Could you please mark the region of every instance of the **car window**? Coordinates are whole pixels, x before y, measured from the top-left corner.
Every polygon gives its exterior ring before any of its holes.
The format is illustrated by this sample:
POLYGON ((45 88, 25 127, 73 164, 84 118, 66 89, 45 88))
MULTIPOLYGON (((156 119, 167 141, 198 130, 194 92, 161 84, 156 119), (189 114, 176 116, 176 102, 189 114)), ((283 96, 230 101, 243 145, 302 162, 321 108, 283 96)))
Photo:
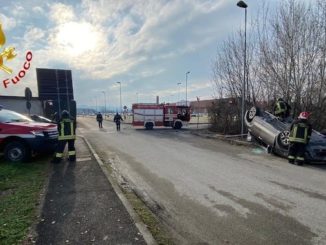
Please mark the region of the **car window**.
POLYGON ((32 122, 32 120, 27 117, 23 115, 12 111, 6 110, 1 110, 0 113, 0 122, 3 123, 20 122, 32 122))

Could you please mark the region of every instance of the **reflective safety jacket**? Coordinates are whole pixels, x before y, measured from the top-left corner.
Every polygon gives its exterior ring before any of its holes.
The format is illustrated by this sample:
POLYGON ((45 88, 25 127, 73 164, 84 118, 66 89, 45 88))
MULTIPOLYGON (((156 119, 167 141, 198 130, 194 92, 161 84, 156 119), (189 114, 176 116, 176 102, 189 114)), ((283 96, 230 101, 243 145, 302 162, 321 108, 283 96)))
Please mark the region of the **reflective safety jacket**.
POLYGON ((67 118, 65 118, 61 120, 60 121, 58 124, 58 131, 59 133, 58 140, 75 140, 76 138, 76 133, 75 135, 76 128, 76 124, 74 120, 67 118))
POLYGON ((287 111, 287 104, 283 101, 277 101, 274 108, 274 114, 277 115, 279 114, 287 111))
POLYGON ((299 143, 308 144, 311 136, 312 131, 312 127, 311 126, 307 121, 308 120, 301 120, 294 121, 290 129, 289 141, 293 143, 299 143))

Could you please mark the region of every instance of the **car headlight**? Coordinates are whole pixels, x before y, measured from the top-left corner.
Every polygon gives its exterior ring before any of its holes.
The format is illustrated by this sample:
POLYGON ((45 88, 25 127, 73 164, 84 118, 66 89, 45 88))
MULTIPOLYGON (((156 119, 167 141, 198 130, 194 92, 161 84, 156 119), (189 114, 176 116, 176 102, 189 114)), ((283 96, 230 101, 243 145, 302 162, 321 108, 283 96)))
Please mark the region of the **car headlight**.
POLYGON ((44 137, 44 135, 43 131, 31 131, 32 134, 36 136, 39 136, 44 137))

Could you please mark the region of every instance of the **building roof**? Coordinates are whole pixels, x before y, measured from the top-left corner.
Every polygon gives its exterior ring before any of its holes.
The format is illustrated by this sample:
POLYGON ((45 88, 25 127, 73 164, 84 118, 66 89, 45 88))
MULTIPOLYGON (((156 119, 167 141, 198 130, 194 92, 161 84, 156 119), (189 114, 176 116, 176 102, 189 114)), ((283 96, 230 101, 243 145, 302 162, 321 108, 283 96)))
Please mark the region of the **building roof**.
POLYGON ((206 108, 211 107, 213 102, 217 100, 213 99, 210 99, 212 100, 206 100, 192 101, 190 102, 190 106, 193 108, 206 108))

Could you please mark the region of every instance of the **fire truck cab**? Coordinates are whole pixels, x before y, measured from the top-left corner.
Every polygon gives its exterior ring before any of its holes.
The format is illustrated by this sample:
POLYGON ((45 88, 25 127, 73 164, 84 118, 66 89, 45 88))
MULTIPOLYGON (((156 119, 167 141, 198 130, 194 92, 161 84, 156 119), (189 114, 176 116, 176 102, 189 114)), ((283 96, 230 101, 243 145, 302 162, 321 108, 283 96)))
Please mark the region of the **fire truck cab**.
POLYGON ((153 129, 153 127, 161 126, 170 127, 176 129, 180 129, 184 126, 187 125, 190 120, 190 108, 189 106, 173 104, 164 104, 142 103, 132 104, 133 118, 132 122, 133 126, 142 126, 148 129, 153 129))

